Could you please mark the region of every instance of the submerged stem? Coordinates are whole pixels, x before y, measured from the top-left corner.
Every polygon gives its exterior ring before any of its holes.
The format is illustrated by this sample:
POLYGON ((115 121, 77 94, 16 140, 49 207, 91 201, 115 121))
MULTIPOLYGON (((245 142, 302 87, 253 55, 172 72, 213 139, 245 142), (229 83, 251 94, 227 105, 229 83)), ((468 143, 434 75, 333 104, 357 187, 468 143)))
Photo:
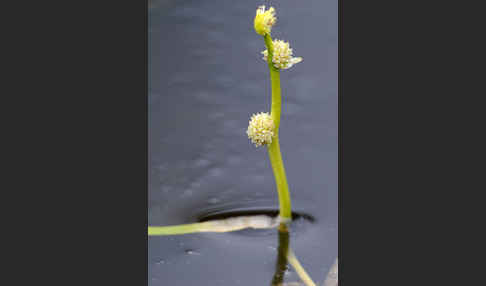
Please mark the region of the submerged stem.
POLYGON ((300 263, 292 250, 289 245, 289 229, 286 223, 281 223, 278 228, 279 240, 279 244, 276 271, 271 285, 283 285, 283 278, 284 272, 286 268, 288 262, 296 271, 301 280, 303 281, 306 286, 316 286, 316 285, 307 273, 300 263))
POLYGON ((273 56, 273 44, 270 34, 265 34, 264 39, 267 48, 268 56, 267 56, 272 89, 272 93, 271 116, 273 120, 275 128, 274 134, 275 134, 271 144, 268 146, 269 156, 275 178, 279 201, 280 215, 283 219, 291 219, 291 201, 284 167, 279 144, 279 130, 281 111, 281 100, 280 77, 280 70, 274 67, 272 62, 273 56))
POLYGON ((279 220, 265 215, 257 215, 255 216, 246 216, 234 217, 218 220, 212 220, 204 222, 185 224, 170 226, 148 226, 148 236, 175 235, 202 232, 227 232, 241 230, 246 228, 263 229, 277 227, 279 220))
POLYGON ((293 267, 296 271, 298 275, 304 283, 308 286, 316 286, 316 285, 307 273, 298 260, 295 255, 291 248, 289 248, 288 251, 288 257, 287 257, 289 262, 293 267))
POLYGON ((201 232, 209 226, 209 222, 205 222, 201 223, 198 223, 186 224, 170 226, 149 226, 148 229, 148 235, 150 236, 163 235, 175 235, 191 233, 201 232))
POLYGON ((287 260, 289 245, 289 234, 285 224, 281 224, 279 227, 278 236, 278 253, 276 265, 275 273, 272 280, 272 286, 282 285, 284 281, 285 271, 287 270, 287 266, 288 260, 287 260))

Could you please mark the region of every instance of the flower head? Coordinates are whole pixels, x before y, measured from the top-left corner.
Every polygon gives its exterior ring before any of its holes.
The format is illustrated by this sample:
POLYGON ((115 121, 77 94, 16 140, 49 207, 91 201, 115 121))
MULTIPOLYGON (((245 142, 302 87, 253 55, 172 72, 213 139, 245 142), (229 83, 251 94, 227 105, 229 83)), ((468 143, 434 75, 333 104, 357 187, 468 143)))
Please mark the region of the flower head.
MULTIPOLYGON (((287 69, 293 66, 293 65, 302 61, 302 57, 292 57, 292 50, 289 46, 289 43, 284 41, 275 39, 273 42, 273 56, 272 61, 275 68, 282 69, 287 69)), ((262 52, 264 61, 268 61, 268 51, 266 50, 262 52)))
POLYGON ((272 117, 267 113, 262 112, 252 115, 248 128, 246 132, 250 140, 254 143, 256 147, 264 145, 271 144, 274 133, 274 125, 272 117))
POLYGON ((265 6, 263 5, 258 7, 256 11, 256 15, 254 19, 254 28, 256 32, 257 33, 263 36, 270 33, 271 31, 272 26, 276 23, 275 10, 272 6, 267 10, 265 12, 265 6))

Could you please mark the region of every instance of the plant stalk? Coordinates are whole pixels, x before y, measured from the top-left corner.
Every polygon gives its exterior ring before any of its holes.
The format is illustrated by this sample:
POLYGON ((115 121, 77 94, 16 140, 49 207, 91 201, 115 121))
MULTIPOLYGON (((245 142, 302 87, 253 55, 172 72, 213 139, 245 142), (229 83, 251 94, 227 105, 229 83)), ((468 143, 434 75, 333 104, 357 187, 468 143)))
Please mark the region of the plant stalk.
POLYGON ((293 267, 303 282, 308 286, 316 286, 316 285, 309 275, 307 273, 298 260, 291 248, 289 247, 288 251, 287 258, 289 262, 293 267))
POLYGON ((285 220, 291 220, 291 203, 289 190, 279 144, 279 130, 281 111, 281 99, 280 76, 280 70, 274 67, 272 62, 273 56, 273 44, 270 34, 265 34, 264 39, 268 53, 268 65, 269 67, 272 91, 271 116, 273 120, 275 128, 273 141, 268 147, 268 152, 274 175, 279 199, 279 216, 285 220))
POLYGON ((201 222, 203 223, 198 223, 186 224, 170 226, 148 226, 148 236, 171 235, 178 235, 191 233, 202 232, 206 231, 211 224, 208 222, 201 222))
POLYGON ((258 215, 254 216, 242 216, 226 218, 227 219, 212 220, 204 222, 167 226, 148 226, 148 235, 151 236, 172 235, 176 235, 201 232, 227 232, 241 230, 246 228, 265 229, 274 228, 278 226, 278 221, 271 217, 263 215, 258 215))

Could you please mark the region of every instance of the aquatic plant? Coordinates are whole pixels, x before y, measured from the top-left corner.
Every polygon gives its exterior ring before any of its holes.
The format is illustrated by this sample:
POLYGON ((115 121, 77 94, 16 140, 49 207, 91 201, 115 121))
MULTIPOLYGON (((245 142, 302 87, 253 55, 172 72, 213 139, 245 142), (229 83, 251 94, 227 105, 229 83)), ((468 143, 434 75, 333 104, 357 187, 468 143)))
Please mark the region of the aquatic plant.
POLYGON ((282 104, 280 82, 280 70, 289 68, 303 60, 301 57, 293 57, 293 52, 288 43, 278 39, 272 40, 270 33, 276 22, 275 9, 271 6, 267 11, 263 5, 258 7, 254 21, 254 28, 257 34, 262 36, 267 49, 261 52, 263 55, 263 60, 267 61, 270 74, 271 86, 271 113, 262 112, 252 115, 246 132, 250 140, 254 143, 256 147, 263 146, 267 146, 268 152, 274 175, 276 184, 279 202, 279 215, 276 220, 271 222, 261 223, 263 220, 259 217, 245 217, 235 218, 221 222, 212 221, 170 226, 148 226, 148 235, 173 235, 200 232, 221 232, 232 231, 247 228, 269 228, 278 226, 282 229, 281 223, 288 223, 291 219, 291 200, 279 143, 279 130, 282 104))
POLYGON ((246 132, 248 137, 256 147, 267 146, 269 157, 275 179, 279 202, 279 217, 273 218, 265 215, 232 217, 224 219, 169 226, 148 226, 148 236, 169 235, 178 235, 202 232, 229 232, 248 228, 261 229, 278 228, 279 238, 279 247, 276 272, 271 285, 302 285, 298 283, 283 283, 283 276, 287 263, 293 266, 301 280, 308 286, 316 286, 297 259, 289 244, 288 222, 291 221, 291 199, 279 143, 279 131, 282 103, 280 81, 280 70, 285 70, 302 61, 302 57, 293 57, 293 52, 288 42, 271 38, 271 31, 276 22, 275 9, 271 6, 267 11, 264 6, 258 6, 254 20, 254 29, 263 39, 267 49, 261 52, 264 61, 268 62, 271 84, 271 113, 263 112, 252 115, 246 132))
POLYGON ((278 194, 279 204, 279 216, 282 222, 291 221, 291 200, 284 166, 280 149, 279 138, 279 131, 282 101, 281 97, 280 74, 280 69, 288 69, 297 63, 302 61, 302 57, 293 57, 293 52, 288 43, 278 39, 272 40, 271 35, 271 31, 276 22, 275 10, 272 6, 266 11, 264 4, 257 9, 254 21, 254 28, 257 34, 262 36, 267 49, 262 52, 264 61, 267 61, 270 74, 271 86, 271 113, 260 113, 252 116, 248 127, 247 134, 251 141, 257 146, 266 145, 268 148, 268 152, 274 175, 278 194))

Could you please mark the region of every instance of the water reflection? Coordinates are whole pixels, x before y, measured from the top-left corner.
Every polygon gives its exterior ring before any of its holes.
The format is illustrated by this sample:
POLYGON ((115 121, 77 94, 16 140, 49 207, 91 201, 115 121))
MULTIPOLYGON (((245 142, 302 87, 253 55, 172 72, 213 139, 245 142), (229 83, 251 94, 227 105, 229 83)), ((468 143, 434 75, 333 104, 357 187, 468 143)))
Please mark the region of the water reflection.
MULTIPOLYGON (((279 222, 279 219, 264 215, 256 216, 240 216, 214 220, 210 220, 196 223, 168 226, 149 226, 148 231, 149 236, 162 236, 188 234, 202 232, 218 232, 223 233, 239 231, 246 229, 253 231, 256 229, 278 230, 278 241, 277 256, 274 274, 271 282, 271 286, 298 286, 302 285, 311 286, 316 286, 316 285, 298 260, 290 245, 290 234, 289 232, 290 224, 279 222), (285 282, 285 277, 289 270, 289 265, 291 265, 303 283, 297 282, 285 282)), ((338 286, 337 267, 337 257, 329 272, 325 281, 324 286, 338 286)), ((180 246, 186 248, 184 251, 187 255, 194 256, 199 256, 203 254, 185 246, 183 242, 179 242, 180 246)), ((160 260, 156 265, 165 264, 165 260, 160 260)), ((189 264, 190 260, 186 260, 184 264, 189 264)))
POLYGON ((278 235, 278 242, 279 240, 278 249, 278 253, 276 265, 275 273, 273 277, 271 285, 274 286, 278 286, 283 284, 284 280, 285 271, 287 270, 287 266, 288 262, 287 257, 289 246, 289 233, 286 226, 281 224, 279 228, 278 235))
MULTIPOLYGON (((296 285, 317 286, 300 263, 295 254, 289 245, 289 236, 288 225, 281 223, 278 227, 279 243, 277 260, 275 273, 272 280, 272 286, 285 286, 296 285), (288 269, 288 264, 290 264, 295 270, 303 284, 296 282, 285 283, 284 280, 285 274, 288 269)), ((337 286, 337 259, 331 270, 325 283, 328 283, 324 286, 337 286)))

